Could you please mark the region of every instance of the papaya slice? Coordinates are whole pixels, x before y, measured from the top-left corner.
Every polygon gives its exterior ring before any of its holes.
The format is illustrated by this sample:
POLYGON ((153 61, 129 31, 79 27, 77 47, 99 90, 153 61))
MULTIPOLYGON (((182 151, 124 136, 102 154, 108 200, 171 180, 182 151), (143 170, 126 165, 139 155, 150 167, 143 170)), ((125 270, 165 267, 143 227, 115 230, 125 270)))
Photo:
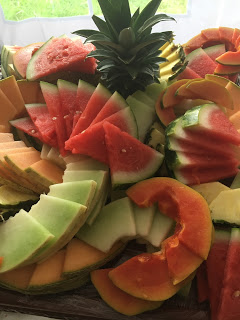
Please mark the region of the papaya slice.
POLYGON ((155 108, 157 115, 163 127, 165 127, 172 121, 176 119, 176 115, 175 115, 173 107, 164 108, 163 110, 161 103, 162 99, 162 98, 164 94, 166 91, 166 89, 164 89, 160 94, 156 103, 155 108))
POLYGON ((240 51, 235 52, 229 51, 228 51, 216 58, 216 60, 217 62, 223 65, 232 66, 240 66, 240 51))
POLYGON ((204 37, 209 41, 211 40, 212 41, 220 41, 220 37, 219 30, 218 28, 209 28, 201 30, 201 35, 204 37))
POLYGON ((228 90, 224 87, 216 82, 210 80, 202 79, 204 80, 195 81, 191 81, 189 85, 187 85, 187 89, 191 91, 193 94, 198 95, 198 98, 202 99, 209 100, 219 105, 228 109, 234 109, 233 100, 228 90))
POLYGON ((161 306, 163 302, 161 301, 149 301, 137 298, 132 296, 121 290, 113 284, 108 275, 112 268, 106 269, 101 269, 91 272, 91 278, 92 282, 103 300, 110 306, 115 310, 123 314, 128 316, 132 316, 146 311, 155 309, 161 306))
POLYGON ((233 110, 227 109, 226 112, 227 116, 231 116, 232 115, 240 110, 240 87, 231 81, 229 81, 225 87, 228 91, 230 94, 232 98, 234 107, 233 110))
POLYGON ((219 29, 220 40, 226 44, 226 49, 229 50, 234 50, 235 48, 234 44, 232 43, 232 39, 234 31, 234 29, 229 27, 223 27, 221 26, 217 29, 219 29))
POLYGON ((236 28, 235 27, 233 33, 231 41, 235 46, 235 43, 237 39, 240 35, 240 29, 236 28))
POLYGON ((212 226, 208 205, 204 198, 194 190, 189 187, 184 185, 178 181, 171 178, 161 177, 157 177, 142 181, 129 188, 126 193, 138 206, 143 207, 151 206, 154 202, 158 202, 158 206, 160 211, 172 218, 174 218, 179 225, 178 234, 177 235, 180 243, 184 245, 202 259, 206 259, 209 251, 211 242, 212 226))
POLYGON ((175 93, 178 88, 189 81, 189 79, 181 79, 171 84, 171 85, 167 87, 165 92, 162 97, 161 102, 161 106, 164 108, 172 107, 178 103, 181 102, 182 98, 178 96, 175 96, 175 93))
POLYGON ((213 74, 206 74, 205 77, 206 80, 209 80, 214 81, 223 86, 226 86, 228 83, 229 81, 230 80, 224 77, 213 74))
MULTIPOLYGON (((215 70, 214 69, 214 74, 219 75, 232 75, 236 74, 240 72, 240 67, 239 65, 235 66, 237 65, 226 65, 218 64, 215 70)), ((239 39, 240 41, 240 36, 239 39)))
MULTIPOLYGON (((196 79, 189 79, 187 83, 183 84, 176 90, 175 95, 178 96, 182 97, 182 99, 197 99, 199 98, 197 94, 194 93, 188 89, 188 85, 194 80, 196 79)), ((202 80, 202 78, 198 78, 197 80, 202 80)))

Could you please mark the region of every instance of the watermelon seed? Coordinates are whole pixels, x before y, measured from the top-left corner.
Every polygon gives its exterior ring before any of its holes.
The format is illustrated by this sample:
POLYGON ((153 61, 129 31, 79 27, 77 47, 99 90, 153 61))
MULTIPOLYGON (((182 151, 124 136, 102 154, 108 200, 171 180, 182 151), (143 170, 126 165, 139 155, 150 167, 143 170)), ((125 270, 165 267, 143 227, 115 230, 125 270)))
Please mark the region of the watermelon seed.
POLYGON ((240 291, 238 290, 236 290, 233 294, 234 299, 235 298, 239 298, 240 296, 240 291))
POLYGON ((125 149, 120 150, 124 153, 128 152, 125 150, 127 149, 125 149))
POLYGON ((31 130, 32 135, 33 134, 37 132, 33 129, 34 130, 31 130))
POLYGON ((52 119, 53 121, 57 120, 57 117, 53 117, 52 119))

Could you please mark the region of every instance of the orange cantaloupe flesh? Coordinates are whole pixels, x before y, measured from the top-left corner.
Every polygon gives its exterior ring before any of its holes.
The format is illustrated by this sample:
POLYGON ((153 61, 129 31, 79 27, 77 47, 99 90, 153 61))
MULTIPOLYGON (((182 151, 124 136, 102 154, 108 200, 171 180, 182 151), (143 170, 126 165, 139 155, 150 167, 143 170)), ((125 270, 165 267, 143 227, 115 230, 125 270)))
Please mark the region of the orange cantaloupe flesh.
POLYGON ((189 81, 189 79, 182 79, 173 83, 169 86, 167 87, 165 92, 162 97, 161 103, 163 108, 172 107, 181 101, 183 99, 180 97, 175 95, 176 90, 181 86, 189 81))
POLYGON ((240 111, 237 111, 237 112, 230 116, 229 119, 233 124, 236 129, 239 130, 240 128, 240 111))
POLYGON ((64 250, 66 249, 60 250, 52 256, 43 262, 37 264, 28 285, 29 288, 38 286, 38 287, 55 283, 60 281, 63 280, 61 276, 64 262, 66 250, 64 250))
POLYGON ((8 142, 1 142, 0 144, 0 148, 1 150, 8 149, 13 149, 14 147, 14 149, 26 147, 26 144, 22 141, 12 141, 8 142))
POLYGON ((26 289, 28 286, 33 273, 36 266, 35 264, 31 264, 26 266, 25 266, 0 274, 0 283, 1 283, 11 288, 26 289))
MULTIPOLYGON (((219 64, 218 64, 214 71, 214 74, 219 75, 232 75, 236 74, 240 72, 240 66, 223 65, 219 64)), ((239 39, 240 41, 240 36, 239 39)))
POLYGON ((228 109, 234 109, 233 100, 230 93, 229 92, 225 87, 214 81, 203 79, 204 80, 196 81, 191 81, 189 85, 187 85, 187 89, 191 91, 194 94, 198 95, 198 98, 209 100, 219 105, 228 109))
POLYGON ((178 230, 177 235, 180 243, 186 246, 190 250, 202 259, 206 259, 208 255, 210 248, 212 236, 212 223, 209 208, 205 200, 196 191, 174 179, 166 177, 157 177, 142 181, 129 188, 126 192, 130 199, 135 202, 138 206, 143 207, 151 206, 154 202, 158 202, 159 211, 176 220, 178 228, 175 231, 175 235, 178 230))
POLYGON ((113 256, 115 253, 119 252, 119 249, 123 248, 124 244, 120 241, 116 243, 112 247, 109 252, 105 253, 99 250, 76 238, 73 238, 68 244, 66 250, 66 254, 63 269, 63 274, 65 275, 76 272, 80 272, 86 270, 93 269, 97 265, 98 267, 102 265, 107 261, 109 257, 113 256))
POLYGON ((159 301, 149 301, 137 298, 132 296, 121 290, 113 284, 108 275, 112 268, 106 269, 99 269, 91 272, 91 280, 98 292, 102 299, 111 307, 115 310, 125 315, 130 316, 136 315, 146 311, 155 309, 161 306, 163 302, 159 301))
POLYGON ((162 105, 162 98, 166 91, 166 89, 164 89, 160 94, 155 105, 155 107, 156 113, 160 121, 163 126, 166 126, 172 121, 176 118, 173 107, 164 108, 163 110, 162 105))
POLYGON ((181 283, 173 286, 172 280, 169 275, 167 261, 163 255, 158 253, 142 253, 128 260, 120 265, 109 272, 109 276, 112 281, 117 287, 131 295, 141 299, 155 301, 162 301, 167 299, 173 296, 184 285, 181 283))
POLYGON ((9 127, 9 123, 8 122, 13 119, 17 117, 18 112, 14 106, 1 89, 0 90, 0 116, 1 114, 0 121, 0 125, 6 126, 7 128, 9 127))
POLYGON ((11 133, 1 133, 0 131, 0 143, 11 142, 9 141, 14 141, 13 136, 13 134, 11 133))
MULTIPOLYGON (((23 147, 19 148, 12 148, 6 149, 0 148, 0 161, 4 160, 4 157, 7 155, 18 153, 33 151, 36 150, 32 147, 23 147)), ((0 145, 1 147, 1 143, 0 145)))
POLYGON ((232 66, 240 66, 240 52, 238 51, 234 52, 228 51, 218 57, 216 59, 217 62, 223 65, 232 66))
POLYGON ((24 101, 21 93, 17 84, 17 82, 14 76, 10 76, 2 80, 0 80, 0 88, 2 91, 7 97, 13 105, 17 111, 17 112, 16 116, 19 117, 23 116, 26 114, 26 110, 24 101))
POLYGON ((211 80, 216 82, 225 87, 226 87, 226 86, 229 82, 230 80, 226 78, 212 74, 206 74, 205 77, 206 80, 211 80))
POLYGON ((52 162, 47 160, 40 160, 36 162, 25 168, 25 172, 36 181, 37 181, 46 187, 48 187, 53 184, 60 183, 62 183, 62 179, 64 172, 64 170, 52 162))
POLYGON ((10 133, 11 129, 10 131, 10 125, 9 124, 5 125, 0 124, 0 133, 10 133))
POLYGON ((240 29, 236 28, 235 27, 233 33, 231 41, 235 46, 235 43, 237 39, 240 35, 240 29))
POLYGON ((179 96, 186 99, 199 99, 199 96, 188 89, 188 85, 192 82, 192 79, 190 80, 189 81, 178 88, 175 93, 176 96, 179 96))
POLYGON ((234 28, 228 27, 223 27, 221 26, 217 29, 219 29, 219 33, 220 37, 221 40, 231 42, 232 40, 233 35, 234 31, 234 28))
POLYGON ((202 36, 206 38, 209 42, 209 40, 214 41, 220 41, 220 37, 219 30, 218 28, 209 28, 201 30, 201 32, 202 36))
POLYGON ((178 236, 174 236, 166 241, 165 252, 170 277, 174 285, 181 282, 185 279, 198 268, 203 261, 204 260, 200 258, 179 242, 178 236))
POLYGON ((14 171, 22 173, 26 168, 32 165, 32 164, 41 160, 40 152, 36 150, 33 150, 35 151, 27 152, 27 157, 25 152, 13 154, 6 155, 5 158, 5 159, 9 165, 13 168, 14 171))
POLYGON ((231 96, 233 101, 234 108, 233 110, 227 109, 226 110, 226 114, 228 117, 232 115, 238 111, 240 110, 240 87, 231 81, 229 81, 227 85, 224 87, 227 89, 231 96))
POLYGON ((23 98, 25 104, 40 103, 45 103, 45 101, 40 87, 40 83, 39 82, 29 81, 24 79, 22 80, 17 80, 17 84, 19 88, 23 98))

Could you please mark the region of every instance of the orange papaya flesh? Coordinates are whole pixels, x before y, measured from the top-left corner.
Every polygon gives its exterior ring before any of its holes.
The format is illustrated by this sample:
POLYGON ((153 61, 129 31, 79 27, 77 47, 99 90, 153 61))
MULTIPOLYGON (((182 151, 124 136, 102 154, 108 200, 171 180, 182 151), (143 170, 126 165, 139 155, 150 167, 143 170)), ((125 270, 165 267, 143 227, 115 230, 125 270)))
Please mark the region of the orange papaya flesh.
POLYGON ((232 52, 233 51, 228 51, 216 58, 216 60, 217 62, 223 65, 232 66, 239 66, 240 64, 240 51, 232 52))
POLYGON ((178 96, 175 96, 175 93, 178 88, 189 81, 189 79, 181 79, 171 84, 171 85, 166 88, 165 92, 162 97, 161 102, 161 106, 164 108, 172 107, 178 103, 181 102, 182 98, 178 96))
POLYGON ((128 294, 117 287, 113 284, 108 275, 112 268, 106 269, 99 269, 91 272, 91 280, 98 292, 102 299, 110 306, 115 310, 123 314, 128 316, 132 316, 146 311, 155 309, 161 306, 163 302, 161 301, 149 301, 137 298, 128 294))
POLYGON ((180 243, 187 247, 191 251, 199 257, 206 260, 210 248, 212 232, 212 223, 208 206, 206 202, 201 195, 189 187, 174 179, 166 177, 156 177, 145 180, 138 183, 129 188, 126 192, 129 198, 133 201, 140 207, 147 207, 152 205, 153 203, 158 202, 159 210, 171 217, 175 217, 176 222, 181 225, 177 235, 180 243), (165 209, 168 212, 164 212, 165 209))
MULTIPOLYGON (((176 96, 179 96, 185 99, 199 99, 198 95, 194 93, 188 89, 188 85, 192 82, 193 79, 189 80, 189 81, 178 88, 175 93, 176 96)), ((201 80, 203 79, 201 78, 197 78, 201 80)))
MULTIPOLYGON (((214 74, 219 75, 232 75, 236 74, 240 72, 240 66, 238 66, 224 65, 218 64, 215 70, 214 69, 214 74)), ((240 36, 239 39, 240 41, 240 36)))
POLYGON ((167 89, 163 90, 159 96, 155 106, 156 113, 162 125, 165 127, 172 121, 177 118, 174 112, 174 109, 169 107, 170 108, 163 109, 161 105, 162 97, 164 94, 166 90, 167 89))
POLYGON ((226 87, 226 86, 230 80, 224 77, 212 74, 206 74, 205 77, 206 80, 209 80, 214 81, 223 86, 226 87))
POLYGON ((153 301, 162 301, 167 299, 173 296, 183 285, 182 283, 176 284, 178 285, 173 285, 172 280, 169 275, 169 273, 167 261, 164 255, 158 252, 159 253, 143 253, 132 258, 128 260, 111 271, 109 272, 109 276, 112 281, 117 287, 131 295, 132 295, 138 298, 153 301))
POLYGON ((185 279, 198 268, 201 264, 203 260, 193 253, 183 245, 179 241, 178 236, 173 236, 166 242, 165 249, 165 253, 168 266, 169 274, 171 278, 174 285, 175 285, 181 282, 185 279))
POLYGON ((27 288, 33 273, 36 266, 36 264, 31 264, 26 266, 22 267, 3 273, 0 276, 0 283, 7 286, 7 287, 21 289, 25 289, 27 288))
POLYGON ((220 41, 220 37, 219 30, 218 28, 209 28, 201 30, 201 32, 202 36, 206 38, 207 40, 216 41, 220 41))
POLYGON ((207 40, 207 39, 204 35, 200 33, 192 38, 186 43, 183 46, 185 53, 188 54, 192 51, 200 47, 202 47, 207 40))
POLYGON ((235 46, 232 42, 233 32, 234 34, 234 29, 229 27, 221 27, 221 26, 217 29, 219 29, 220 40, 226 43, 226 49, 228 50, 232 50, 236 47, 235 46))
POLYGON ((228 109, 234 109, 233 100, 229 92, 225 87, 214 81, 203 79, 204 80, 195 81, 190 83, 187 87, 187 89, 191 91, 194 94, 198 95, 198 98, 209 100, 219 105, 228 109))
POLYGON ((235 27, 233 33, 231 41, 235 46, 235 43, 237 39, 240 35, 240 29, 236 28, 235 27))

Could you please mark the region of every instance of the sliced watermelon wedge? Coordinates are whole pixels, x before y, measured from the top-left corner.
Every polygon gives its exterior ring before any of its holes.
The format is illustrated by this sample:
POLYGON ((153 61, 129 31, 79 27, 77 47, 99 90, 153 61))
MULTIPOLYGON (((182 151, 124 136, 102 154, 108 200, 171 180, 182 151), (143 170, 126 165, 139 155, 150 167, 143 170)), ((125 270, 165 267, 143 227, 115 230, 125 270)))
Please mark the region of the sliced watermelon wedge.
POLYGON ((108 122, 104 122, 103 126, 105 133, 105 138, 110 169, 113 188, 122 185, 132 184, 150 177, 154 175, 161 165, 164 158, 162 154, 144 144, 137 139, 108 122))
POLYGON ((190 68, 187 66, 177 77, 178 80, 185 79, 191 79, 200 78, 202 77, 190 68))
POLYGON ((103 120, 115 113, 127 107, 128 107, 128 105, 126 101, 118 92, 114 92, 113 94, 100 111, 92 122, 91 125, 95 125, 94 124, 103 120))
POLYGON ((37 138, 42 141, 42 137, 41 134, 33 122, 30 117, 22 117, 24 118, 20 118, 13 120, 10 121, 10 124, 14 127, 22 131, 35 138, 37 138))
POLYGON ((75 107, 77 92, 77 85, 68 81, 63 80, 59 79, 57 82, 57 85, 61 102, 62 111, 63 117, 65 124, 67 138, 71 135, 73 127, 73 118, 75 111, 75 107))
POLYGON ((74 107, 73 126, 74 128, 78 120, 86 107, 89 100, 96 88, 92 85, 82 80, 79 80, 78 85, 76 99, 74 107))
POLYGON ((26 104, 26 109, 29 115, 39 132, 40 132, 42 141, 52 147, 57 148, 58 146, 56 132, 54 123, 48 111, 46 104, 42 104, 38 103, 40 104, 26 104))
POLYGON ((204 49, 205 53, 207 53, 207 54, 215 63, 216 58, 217 58, 221 55, 226 52, 225 45, 226 44, 219 44, 217 45, 208 47, 204 49))
POLYGON ((125 131, 134 136, 137 136, 137 128, 136 124, 135 119, 131 111, 130 107, 128 107, 112 115, 104 120, 93 125, 89 127, 84 131, 66 141, 65 146, 66 150, 72 150, 73 153, 77 153, 87 155, 95 159, 108 164, 108 159, 106 147, 105 142, 105 133, 103 127, 103 122, 109 122, 120 128, 120 130, 125 131))
POLYGON ((91 123, 95 118, 99 112, 111 96, 112 95, 110 91, 104 87, 100 82, 98 85, 91 96, 84 110, 74 128, 72 132, 71 137, 72 137, 80 133, 87 128, 88 128, 91 123))
POLYGON ((209 290, 209 298, 211 310, 211 319, 217 319, 217 314, 220 300, 220 296, 223 283, 223 279, 224 271, 226 263, 226 259, 229 246, 230 237, 231 233, 229 229, 221 230, 223 229, 215 229, 215 235, 213 244, 209 253, 209 255, 206 261, 206 266, 209 290))
POLYGON ((190 68, 198 74, 199 74, 200 77, 204 78, 206 74, 210 74, 214 73, 214 71, 217 65, 217 63, 212 60, 208 55, 202 48, 198 48, 186 56, 186 61, 188 61, 188 67, 190 68))
POLYGON ((67 140, 67 137, 63 115, 62 107, 59 93, 58 88, 56 85, 49 83, 41 81, 40 84, 43 95, 47 105, 48 111, 55 125, 55 128, 57 136, 58 147, 60 152, 62 156, 66 155, 66 152, 64 148, 65 141, 67 140))

